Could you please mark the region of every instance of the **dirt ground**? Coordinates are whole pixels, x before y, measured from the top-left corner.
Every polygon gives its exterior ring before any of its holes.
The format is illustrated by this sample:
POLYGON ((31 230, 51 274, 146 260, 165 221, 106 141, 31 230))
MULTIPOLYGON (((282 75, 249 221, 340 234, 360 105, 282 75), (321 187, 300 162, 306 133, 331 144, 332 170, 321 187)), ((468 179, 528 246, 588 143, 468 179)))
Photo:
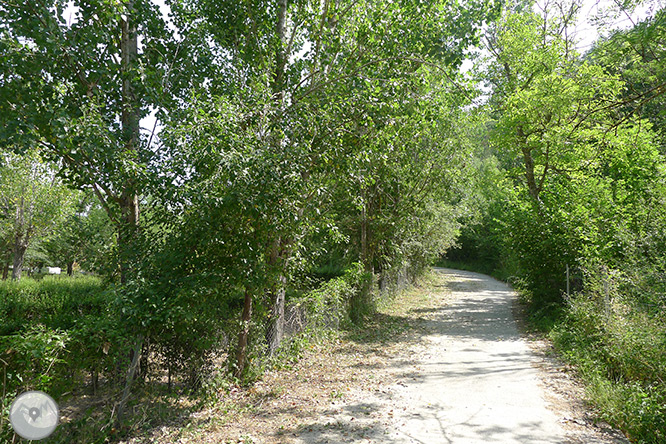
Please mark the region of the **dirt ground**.
MULTIPOLYGON (((423 376, 428 361, 423 359, 432 347, 433 320, 440 316, 442 308, 450 306, 460 297, 458 277, 449 272, 437 272, 423 285, 400 294, 368 323, 362 331, 347 332, 307 348, 298 362, 289 368, 269 371, 249 389, 236 387, 220 391, 211 406, 125 442, 129 444, 149 443, 294 443, 342 443, 433 442, 407 438, 405 433, 419 418, 413 414, 414 400, 411 391, 423 376)), ((557 417, 564 434, 563 443, 627 443, 621 434, 595 419, 595 413, 583 401, 584 391, 569 368, 556 359, 549 343, 522 329, 533 354, 530 365, 536 369, 548 408, 557 417)), ((513 304, 513 312, 520 322, 523 313, 518 304, 513 304)))

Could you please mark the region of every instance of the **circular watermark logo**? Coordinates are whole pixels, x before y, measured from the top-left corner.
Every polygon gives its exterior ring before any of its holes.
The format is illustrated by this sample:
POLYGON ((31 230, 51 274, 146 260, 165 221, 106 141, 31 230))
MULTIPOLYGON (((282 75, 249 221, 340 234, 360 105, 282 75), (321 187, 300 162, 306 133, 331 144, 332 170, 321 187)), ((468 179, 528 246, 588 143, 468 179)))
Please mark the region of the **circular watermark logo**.
POLYGON ((31 440, 40 440, 51 435, 58 425, 59 413, 59 409, 57 403, 48 395, 40 391, 29 391, 18 396, 11 405, 9 415, 11 424, 15 432, 23 438, 31 440))

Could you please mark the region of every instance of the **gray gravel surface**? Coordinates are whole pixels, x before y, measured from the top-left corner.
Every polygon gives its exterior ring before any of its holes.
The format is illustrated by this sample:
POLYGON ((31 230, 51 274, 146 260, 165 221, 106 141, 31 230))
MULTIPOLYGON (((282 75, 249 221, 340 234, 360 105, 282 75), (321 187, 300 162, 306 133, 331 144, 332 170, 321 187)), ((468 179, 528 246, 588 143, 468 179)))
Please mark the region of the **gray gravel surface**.
POLYGON ((441 280, 451 293, 448 303, 422 312, 425 334, 411 351, 409 358, 397 356, 387 370, 396 382, 385 390, 361 390, 332 405, 330 412, 298 434, 295 442, 306 444, 324 443, 457 444, 495 443, 510 444, 621 444, 628 443, 621 434, 605 424, 599 425, 592 418, 588 407, 580 400, 582 389, 545 350, 544 341, 530 341, 520 333, 515 318, 516 294, 505 284, 485 275, 457 270, 435 269, 446 278, 441 280))

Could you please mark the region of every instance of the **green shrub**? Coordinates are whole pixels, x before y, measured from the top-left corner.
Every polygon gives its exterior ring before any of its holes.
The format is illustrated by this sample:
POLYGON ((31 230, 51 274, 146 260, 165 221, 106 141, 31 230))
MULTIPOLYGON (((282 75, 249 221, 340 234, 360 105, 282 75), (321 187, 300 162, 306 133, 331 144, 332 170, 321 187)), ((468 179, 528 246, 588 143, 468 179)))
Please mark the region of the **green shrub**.
POLYGON ((338 328, 345 320, 350 313, 347 308, 351 301, 361 290, 362 282, 365 277, 360 264, 356 264, 344 271, 343 275, 326 281, 316 289, 312 290, 296 301, 294 305, 305 307, 308 314, 308 328, 312 330, 319 330, 329 328, 338 328))
MULTIPOLYGON (((564 322, 553 330, 551 334, 556 344, 569 360, 576 365, 588 385, 588 392, 592 401, 598 406, 606 420, 617 425, 637 442, 651 444, 662 443, 666 438, 666 346, 666 322, 652 304, 645 304, 646 299, 653 302, 657 296, 645 294, 638 298, 636 292, 641 288, 650 293, 650 287, 643 287, 636 274, 628 278, 626 273, 597 270, 588 274, 585 290, 571 299, 564 322)), ((642 279, 650 279, 647 274, 642 279)))
POLYGON ((90 373, 95 380, 100 373, 106 373, 106 377, 115 377, 121 356, 127 356, 126 334, 111 308, 112 294, 100 278, 86 276, 74 278, 50 276, 40 280, 26 279, 0 282, 0 357, 4 379, 3 392, 14 395, 26 390, 43 390, 55 396, 70 390, 79 383, 82 372, 90 373))
POLYGON ((13 335, 0 337, 0 366, 2 366, 2 392, 5 396, 2 401, 4 410, 15 396, 22 392, 30 390, 42 390, 57 396, 69 388, 65 379, 60 377, 66 364, 66 349, 70 339, 68 333, 58 330, 53 330, 41 325, 36 325, 23 332, 13 335))

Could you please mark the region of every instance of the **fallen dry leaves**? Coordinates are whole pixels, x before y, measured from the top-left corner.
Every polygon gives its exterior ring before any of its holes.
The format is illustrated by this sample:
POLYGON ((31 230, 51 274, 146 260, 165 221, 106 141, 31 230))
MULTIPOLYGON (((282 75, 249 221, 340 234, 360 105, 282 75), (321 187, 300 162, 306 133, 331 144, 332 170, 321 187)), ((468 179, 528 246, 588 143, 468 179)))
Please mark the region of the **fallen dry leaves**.
POLYGON ((126 444, 153 443, 229 443, 260 444, 315 442, 379 442, 393 420, 395 408, 406 408, 386 401, 392 397, 391 387, 413 369, 411 358, 422 334, 424 313, 444 303, 449 292, 437 277, 431 277, 427 284, 400 292, 360 329, 341 333, 332 338, 307 347, 297 363, 286 369, 267 371, 261 379, 248 388, 237 387, 219 392, 217 400, 211 406, 198 411, 172 425, 159 427, 141 436, 130 439, 126 444))

